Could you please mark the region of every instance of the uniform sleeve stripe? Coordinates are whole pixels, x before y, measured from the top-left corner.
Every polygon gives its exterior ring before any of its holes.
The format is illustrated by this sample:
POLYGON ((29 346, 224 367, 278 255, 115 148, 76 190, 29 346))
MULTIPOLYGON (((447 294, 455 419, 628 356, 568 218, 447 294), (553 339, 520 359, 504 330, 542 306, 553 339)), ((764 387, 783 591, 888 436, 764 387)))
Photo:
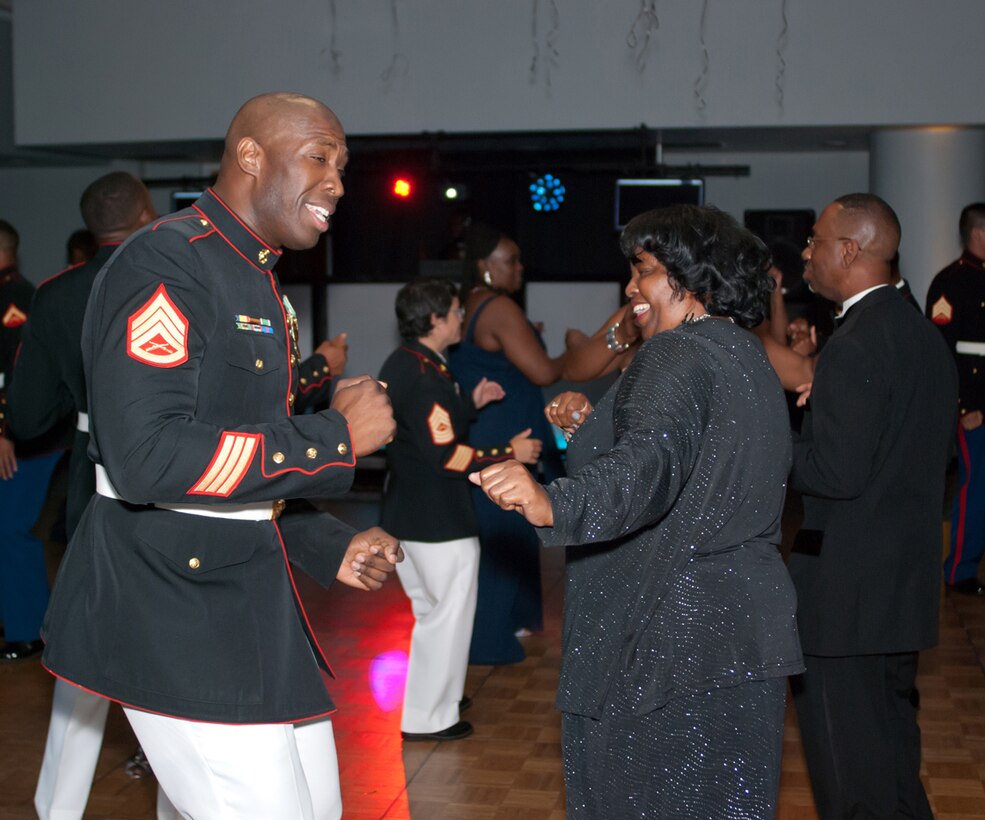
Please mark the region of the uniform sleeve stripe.
POLYGON ((257 450, 260 434, 253 434, 224 432, 211 462, 196 484, 187 493, 228 497, 234 491, 248 471, 257 450))
POLYGON ((454 451, 446 463, 444 468, 455 471, 462 472, 472 463, 474 453, 474 449, 465 445, 459 444, 454 451))

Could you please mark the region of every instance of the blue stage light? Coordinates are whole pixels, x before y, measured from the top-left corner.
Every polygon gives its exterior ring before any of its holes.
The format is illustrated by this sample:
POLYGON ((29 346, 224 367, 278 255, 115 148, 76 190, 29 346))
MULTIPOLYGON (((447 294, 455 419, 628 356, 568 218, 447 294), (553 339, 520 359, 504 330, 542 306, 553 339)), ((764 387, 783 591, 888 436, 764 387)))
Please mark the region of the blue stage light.
POLYGON ((538 212, 558 211, 566 196, 566 189, 561 180, 552 174, 545 174, 534 181, 529 187, 533 209, 538 212))

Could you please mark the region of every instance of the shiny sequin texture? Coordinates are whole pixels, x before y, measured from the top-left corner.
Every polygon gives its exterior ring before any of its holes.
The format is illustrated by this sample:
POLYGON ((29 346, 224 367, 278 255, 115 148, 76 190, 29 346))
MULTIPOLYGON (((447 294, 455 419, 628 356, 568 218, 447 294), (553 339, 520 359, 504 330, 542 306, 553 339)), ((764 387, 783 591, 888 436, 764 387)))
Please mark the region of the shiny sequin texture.
POLYGON ((540 532, 545 545, 568 545, 562 667, 557 706, 565 715, 565 752, 570 817, 754 817, 759 809, 734 809, 738 780, 719 771, 728 758, 768 806, 775 798, 774 774, 778 772, 784 677, 804 669, 796 633, 795 596, 777 547, 791 449, 786 409, 779 385, 756 337, 728 322, 711 320, 661 333, 645 343, 622 378, 608 392, 570 442, 569 476, 548 486, 556 526, 540 532), (716 807, 706 812, 685 802, 668 812, 667 795, 690 795, 670 769, 662 774, 647 762, 673 758, 716 807), (627 770, 640 790, 619 796, 619 805, 596 802, 618 782, 628 789, 627 770), (771 708, 751 708, 754 700, 765 697, 771 708), (652 751, 669 743, 674 745, 657 756, 652 751))

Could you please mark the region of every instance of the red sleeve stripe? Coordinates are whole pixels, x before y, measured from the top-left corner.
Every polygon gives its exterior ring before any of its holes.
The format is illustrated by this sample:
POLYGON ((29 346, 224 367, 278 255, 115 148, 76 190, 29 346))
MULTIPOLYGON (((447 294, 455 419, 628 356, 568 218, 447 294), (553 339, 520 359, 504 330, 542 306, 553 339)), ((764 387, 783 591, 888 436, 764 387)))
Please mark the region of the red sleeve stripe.
POLYGON ((262 435, 253 434, 224 432, 211 462, 197 483, 187 493, 191 495, 206 495, 228 497, 234 491, 248 471, 258 447, 262 435))

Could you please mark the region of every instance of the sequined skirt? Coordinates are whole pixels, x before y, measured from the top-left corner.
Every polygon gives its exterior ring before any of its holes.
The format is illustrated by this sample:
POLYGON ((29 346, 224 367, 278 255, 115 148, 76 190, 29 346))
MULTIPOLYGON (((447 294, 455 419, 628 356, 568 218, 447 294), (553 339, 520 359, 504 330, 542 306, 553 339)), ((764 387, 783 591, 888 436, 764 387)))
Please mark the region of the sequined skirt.
POLYGON ((775 814, 779 783, 786 684, 786 678, 774 678, 672 699, 662 708, 643 716, 633 716, 626 699, 618 695, 610 701, 601 720, 570 714, 563 714, 563 747, 568 817, 628 820, 642 818, 772 818, 775 814))

